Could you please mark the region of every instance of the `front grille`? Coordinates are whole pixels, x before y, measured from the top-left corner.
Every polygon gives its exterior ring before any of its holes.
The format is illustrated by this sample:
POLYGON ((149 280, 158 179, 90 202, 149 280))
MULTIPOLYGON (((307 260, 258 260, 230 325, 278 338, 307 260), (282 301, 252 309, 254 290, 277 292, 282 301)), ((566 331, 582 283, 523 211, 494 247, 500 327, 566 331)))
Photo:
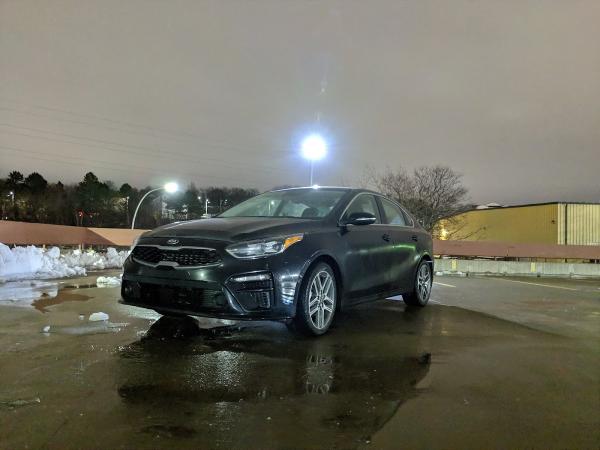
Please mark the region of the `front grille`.
POLYGON ((178 287, 154 284, 150 283, 141 283, 128 281, 124 281, 122 285, 122 296, 127 300, 146 305, 148 307, 157 309, 164 308, 169 308, 179 310, 197 312, 223 310, 227 309, 227 302, 222 290, 198 288, 178 287))
POLYGON ((167 249, 156 246, 150 246, 138 245, 133 249, 132 254, 135 259, 141 262, 153 265, 157 265, 161 263, 172 263, 182 267, 194 267, 220 263, 220 257, 216 250, 212 249, 185 247, 174 249, 167 249))

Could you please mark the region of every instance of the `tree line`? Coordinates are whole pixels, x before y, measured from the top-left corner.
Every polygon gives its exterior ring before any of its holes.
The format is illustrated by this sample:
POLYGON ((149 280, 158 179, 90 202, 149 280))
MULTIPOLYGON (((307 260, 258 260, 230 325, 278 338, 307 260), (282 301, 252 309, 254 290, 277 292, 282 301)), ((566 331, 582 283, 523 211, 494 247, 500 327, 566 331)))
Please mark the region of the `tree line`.
MULTIPOLYGON (((100 181, 94 173, 88 172, 79 183, 66 185, 60 182, 48 183, 43 176, 35 171, 26 177, 18 171, 13 171, 4 179, 0 179, 1 211, 3 219, 69 225, 107 227, 129 227, 136 207, 140 200, 152 187, 138 189, 125 182, 118 189, 112 181, 100 181)), ((437 165, 421 167, 409 171, 402 167, 380 171, 370 168, 365 171, 359 184, 372 188, 394 199, 405 206, 426 229, 439 237, 441 220, 445 219, 456 232, 447 239, 464 239, 457 214, 474 207, 467 203, 468 191, 463 184, 461 175, 449 167, 437 165)), ((184 190, 174 194, 162 195, 158 192, 149 196, 139 210, 136 222, 137 228, 151 228, 176 220, 188 220, 200 218, 206 213, 214 215, 258 194, 258 190, 235 187, 215 187, 197 188, 193 183, 184 190)))
MULTIPOLYGON (((21 172, 13 171, 5 178, 0 180, 0 206, 2 219, 65 225, 108 227, 129 227, 136 207, 141 198, 153 188, 149 186, 139 190, 126 182, 118 187, 111 181, 100 181, 93 172, 86 173, 81 182, 72 184, 50 183, 38 172, 33 172, 25 177, 21 172)), ((186 220, 200 218, 204 213, 217 214, 257 194, 258 190, 235 187, 208 187, 199 189, 192 183, 184 190, 173 194, 163 195, 160 191, 150 195, 144 202, 138 213, 136 220, 136 228, 152 228, 174 220, 186 220)))

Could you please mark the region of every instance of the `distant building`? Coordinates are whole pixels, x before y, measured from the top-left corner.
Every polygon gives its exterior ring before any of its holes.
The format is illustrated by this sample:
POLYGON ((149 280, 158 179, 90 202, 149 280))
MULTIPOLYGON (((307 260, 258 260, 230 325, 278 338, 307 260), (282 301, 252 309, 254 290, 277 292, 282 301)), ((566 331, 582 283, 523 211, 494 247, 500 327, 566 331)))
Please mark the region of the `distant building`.
POLYGON ((487 241, 550 244, 577 245, 600 245, 600 203, 566 203, 555 202, 501 207, 496 204, 489 204, 443 220, 438 223, 438 233, 441 239, 456 240, 487 241))

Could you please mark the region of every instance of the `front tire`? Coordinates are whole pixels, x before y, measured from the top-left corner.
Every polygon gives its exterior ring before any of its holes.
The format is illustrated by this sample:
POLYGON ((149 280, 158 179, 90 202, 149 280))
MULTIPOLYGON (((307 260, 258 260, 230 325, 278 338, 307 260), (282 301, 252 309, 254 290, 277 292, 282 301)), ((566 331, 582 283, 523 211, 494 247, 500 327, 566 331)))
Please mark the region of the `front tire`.
POLYGON ((304 334, 315 336, 321 335, 327 332, 333 320, 335 314, 337 303, 337 285, 334 271, 328 264, 321 262, 312 267, 304 278, 299 295, 296 315, 292 323, 293 329, 304 334))
POLYGON ((403 299, 406 305, 423 307, 428 303, 431 293, 433 279, 432 268, 431 264, 427 260, 422 260, 417 269, 414 284, 413 291, 403 295, 403 299))

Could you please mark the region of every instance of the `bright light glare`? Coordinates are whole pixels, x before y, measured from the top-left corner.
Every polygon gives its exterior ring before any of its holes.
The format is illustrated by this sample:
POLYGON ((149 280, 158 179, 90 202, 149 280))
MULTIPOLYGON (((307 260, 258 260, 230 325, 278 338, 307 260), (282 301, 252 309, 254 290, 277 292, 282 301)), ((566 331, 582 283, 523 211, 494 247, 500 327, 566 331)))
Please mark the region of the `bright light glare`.
POLYGON ((177 183, 173 182, 169 182, 164 185, 164 190, 168 193, 174 193, 178 191, 178 187, 177 183))
POLYGON ((319 189, 320 186, 317 184, 315 184, 311 187, 314 189, 319 189))
POLYGON ((301 147, 303 157, 310 160, 318 160, 322 159, 325 155, 327 151, 327 146, 325 140, 321 136, 316 134, 313 134, 306 137, 303 141, 301 147))

